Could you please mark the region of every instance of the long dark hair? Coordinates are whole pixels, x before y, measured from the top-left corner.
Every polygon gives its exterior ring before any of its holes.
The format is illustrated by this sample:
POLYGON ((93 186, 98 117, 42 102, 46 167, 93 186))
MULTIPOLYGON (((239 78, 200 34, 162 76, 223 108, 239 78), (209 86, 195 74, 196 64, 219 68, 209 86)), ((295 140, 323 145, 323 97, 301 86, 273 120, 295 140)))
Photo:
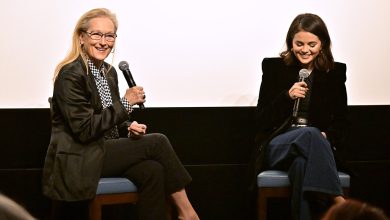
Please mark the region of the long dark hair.
POLYGON ((291 24, 287 33, 286 40, 287 49, 279 54, 287 65, 297 64, 299 62, 295 56, 291 51, 293 47, 293 39, 296 33, 303 31, 309 32, 317 36, 321 42, 322 49, 318 55, 313 62, 315 68, 321 70, 327 71, 334 68, 334 59, 331 50, 331 41, 326 25, 322 19, 318 15, 307 13, 298 15, 291 24))

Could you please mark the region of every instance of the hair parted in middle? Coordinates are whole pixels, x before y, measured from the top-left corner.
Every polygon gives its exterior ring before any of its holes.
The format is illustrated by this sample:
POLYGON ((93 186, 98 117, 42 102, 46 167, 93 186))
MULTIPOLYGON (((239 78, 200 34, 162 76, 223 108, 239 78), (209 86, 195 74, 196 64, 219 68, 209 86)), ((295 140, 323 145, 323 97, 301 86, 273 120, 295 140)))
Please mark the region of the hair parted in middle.
POLYGON ((328 71, 334 67, 334 59, 331 50, 331 41, 329 33, 326 25, 322 19, 317 15, 309 13, 305 13, 303 14, 299 14, 292 22, 287 33, 286 40, 286 50, 280 53, 280 55, 283 59, 286 64, 289 65, 296 64, 298 61, 294 55, 291 51, 293 47, 293 41, 295 34, 302 31, 311 33, 317 36, 321 42, 322 48, 319 55, 313 62, 315 68, 321 70, 328 71))

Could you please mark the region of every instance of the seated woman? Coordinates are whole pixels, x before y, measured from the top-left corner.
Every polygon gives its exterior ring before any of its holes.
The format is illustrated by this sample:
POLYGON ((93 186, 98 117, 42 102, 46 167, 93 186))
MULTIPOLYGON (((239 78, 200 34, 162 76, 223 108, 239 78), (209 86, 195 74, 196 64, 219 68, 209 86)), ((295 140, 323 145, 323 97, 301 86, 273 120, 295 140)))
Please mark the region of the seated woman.
POLYGON ((310 207, 315 201, 325 203, 324 211, 331 203, 344 201, 336 164, 334 156, 335 150, 341 143, 347 123, 347 94, 345 85, 346 77, 346 64, 335 62, 331 51, 331 40, 326 25, 319 16, 307 13, 298 15, 291 24, 286 37, 286 50, 282 52, 278 58, 265 58, 262 63, 263 74, 256 112, 256 124, 260 135, 263 149, 258 155, 264 157, 262 169, 278 169, 287 171, 292 187, 292 219, 315 219, 321 212, 310 207))
POLYGON ((94 198, 98 182, 100 177, 115 177, 122 176, 128 178, 137 185, 140 197, 137 205, 140 219, 147 220, 166 219, 167 215, 165 208, 166 196, 170 198, 177 207, 179 219, 192 220, 199 219, 188 198, 184 188, 192 179, 177 157, 167 137, 161 134, 146 134, 146 125, 134 122, 126 124, 133 105, 145 102, 145 93, 142 87, 138 86, 127 89, 122 99, 119 94, 117 73, 114 67, 104 61, 114 49, 118 25, 115 15, 105 8, 99 8, 88 11, 79 19, 73 32, 72 47, 66 58, 58 64, 54 74, 54 89, 52 99, 52 130, 50 144, 48 149, 43 172, 43 190, 45 195, 55 200, 73 202, 88 200, 94 198), (126 137, 122 138, 118 135, 124 130, 126 137))

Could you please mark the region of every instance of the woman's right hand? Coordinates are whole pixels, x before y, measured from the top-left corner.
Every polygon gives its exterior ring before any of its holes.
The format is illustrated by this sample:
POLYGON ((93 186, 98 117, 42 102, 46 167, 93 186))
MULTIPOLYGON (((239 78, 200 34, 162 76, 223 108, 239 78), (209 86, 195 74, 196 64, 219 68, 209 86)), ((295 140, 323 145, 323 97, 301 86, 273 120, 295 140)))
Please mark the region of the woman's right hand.
POLYGON ((296 82, 289 90, 288 94, 291 99, 294 100, 298 98, 305 98, 306 92, 308 91, 307 84, 304 82, 296 82))
POLYGON ((139 86, 133 86, 135 87, 128 88, 124 96, 126 98, 130 105, 134 105, 136 104, 143 103, 147 100, 144 99, 146 98, 145 93, 143 90, 143 87, 139 86))
POLYGON ((137 121, 133 121, 128 128, 129 136, 130 137, 138 139, 139 138, 143 136, 146 132, 147 126, 144 124, 139 124, 137 121))

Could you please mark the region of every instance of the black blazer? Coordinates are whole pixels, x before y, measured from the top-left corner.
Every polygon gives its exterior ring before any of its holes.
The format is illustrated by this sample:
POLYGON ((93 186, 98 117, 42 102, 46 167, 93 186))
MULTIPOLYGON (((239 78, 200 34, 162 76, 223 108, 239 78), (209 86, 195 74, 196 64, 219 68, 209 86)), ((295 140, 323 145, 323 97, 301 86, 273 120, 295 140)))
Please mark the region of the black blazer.
MULTIPOLYGON (((335 68, 327 72, 317 70, 313 70, 313 81, 310 100, 309 111, 309 119, 311 126, 316 127, 327 134, 327 137, 333 147, 338 147, 344 136, 345 129, 347 125, 347 94, 345 85, 346 77, 346 64, 335 62, 335 68)), ((256 124, 258 131, 267 136, 277 129, 285 120, 291 116, 294 102, 288 95, 288 91, 294 83, 298 81, 298 75, 301 67, 297 65, 287 66, 281 58, 265 58, 262 63, 263 74, 262 79, 256 112, 256 124)))
MULTIPOLYGON (((56 200, 75 201, 94 198, 103 163, 104 151, 104 133, 114 126, 126 121, 129 117, 125 107, 121 104, 119 95, 117 73, 112 67, 106 75, 107 81, 111 90, 113 105, 103 109, 100 99, 99 93, 92 75, 93 74, 87 73, 87 69, 81 57, 71 63, 64 66, 61 70, 55 82, 52 100, 52 130, 50 142, 47 152, 43 172, 43 191, 46 196, 56 200)), ((108 70, 108 64, 105 62, 106 66, 108 70)))
MULTIPOLYGON (((256 112, 256 122, 257 134, 256 141, 257 145, 253 153, 249 168, 249 186, 252 191, 255 186, 256 181, 255 177, 264 169, 264 155, 265 149, 271 139, 284 131, 291 126, 292 113, 294 102, 288 95, 288 91, 294 83, 298 81, 300 66, 296 65, 287 66, 281 58, 265 58, 262 63, 262 69, 263 73, 256 112)), ((309 111, 309 120, 312 126, 317 128, 326 133, 328 139, 334 149, 341 146, 343 141, 348 124, 347 115, 347 94, 345 85, 346 77, 346 64, 336 62, 334 69, 327 72, 325 71, 313 70, 313 81, 310 100, 309 111)), ((341 166, 340 155, 335 155, 339 165, 341 166)))

